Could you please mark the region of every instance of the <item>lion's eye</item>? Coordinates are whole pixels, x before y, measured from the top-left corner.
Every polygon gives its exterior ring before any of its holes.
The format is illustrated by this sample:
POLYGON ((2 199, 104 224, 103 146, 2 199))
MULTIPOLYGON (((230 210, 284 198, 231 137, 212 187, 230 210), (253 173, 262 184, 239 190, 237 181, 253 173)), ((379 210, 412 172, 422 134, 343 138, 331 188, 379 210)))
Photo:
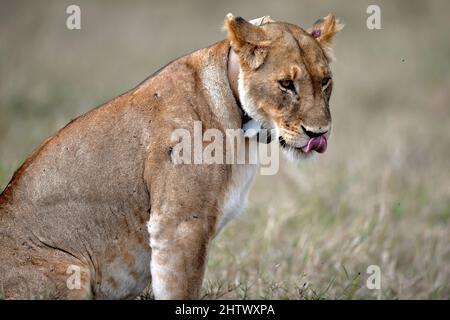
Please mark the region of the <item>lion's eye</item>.
POLYGON ((327 89, 331 82, 331 77, 324 77, 322 80, 321 86, 322 84, 322 89, 323 91, 327 89))
POLYGON ((279 83, 282 88, 286 90, 289 90, 295 93, 296 91, 295 86, 293 81, 289 79, 283 79, 285 80, 280 80, 279 83))

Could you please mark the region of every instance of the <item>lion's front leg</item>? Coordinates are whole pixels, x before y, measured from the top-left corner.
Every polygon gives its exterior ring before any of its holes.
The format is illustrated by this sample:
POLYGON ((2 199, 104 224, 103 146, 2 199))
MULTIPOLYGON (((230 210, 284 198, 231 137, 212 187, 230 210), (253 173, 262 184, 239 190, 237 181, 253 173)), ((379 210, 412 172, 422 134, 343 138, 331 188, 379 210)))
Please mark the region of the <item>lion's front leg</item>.
POLYGON ((213 228, 206 214, 197 213, 183 214, 178 214, 158 212, 152 212, 148 226, 150 241, 150 245, 152 250, 151 263, 152 287, 156 299, 197 299, 199 296, 205 269, 205 265, 207 260, 207 253, 210 240, 212 238, 213 228))
POLYGON ((228 185, 231 167, 226 165, 209 165, 177 164, 173 163, 170 156, 171 150, 164 142, 164 138, 171 135, 162 128, 158 132, 163 138, 154 137, 154 141, 158 141, 159 152, 153 151, 147 160, 144 175, 150 195, 150 218, 148 224, 149 239, 151 250, 151 271, 153 292, 156 299, 195 299, 199 298, 206 263, 209 244, 215 233, 218 218, 222 208, 226 189, 228 185))

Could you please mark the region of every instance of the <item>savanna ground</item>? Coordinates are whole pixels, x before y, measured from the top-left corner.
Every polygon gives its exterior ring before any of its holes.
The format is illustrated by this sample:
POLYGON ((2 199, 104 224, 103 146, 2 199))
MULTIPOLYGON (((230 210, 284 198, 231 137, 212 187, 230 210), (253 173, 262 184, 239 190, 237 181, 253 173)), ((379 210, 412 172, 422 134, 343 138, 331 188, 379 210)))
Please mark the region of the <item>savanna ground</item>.
POLYGON ((204 285, 204 298, 333 299, 450 299, 450 259, 450 43, 448 39, 450 2, 446 1, 357 1, 321 2, 311 1, 137 1, 77 1, 82 10, 82 31, 70 31, 65 28, 65 9, 72 1, 0 1, 0 190, 5 187, 13 172, 39 143, 75 117, 131 88, 172 59, 219 40, 225 36, 219 29, 227 12, 249 18, 267 15, 308 27, 318 18, 332 11, 346 23, 346 29, 337 36, 335 50, 338 61, 333 64, 335 87, 332 99, 333 131, 328 151, 314 160, 295 166, 283 161, 278 175, 259 177, 251 194, 247 213, 229 224, 213 243, 204 285), (369 4, 379 4, 382 10, 382 30, 371 31, 366 28, 366 9, 369 4), (378 265, 381 270, 381 290, 369 290, 365 285, 368 265, 378 265))

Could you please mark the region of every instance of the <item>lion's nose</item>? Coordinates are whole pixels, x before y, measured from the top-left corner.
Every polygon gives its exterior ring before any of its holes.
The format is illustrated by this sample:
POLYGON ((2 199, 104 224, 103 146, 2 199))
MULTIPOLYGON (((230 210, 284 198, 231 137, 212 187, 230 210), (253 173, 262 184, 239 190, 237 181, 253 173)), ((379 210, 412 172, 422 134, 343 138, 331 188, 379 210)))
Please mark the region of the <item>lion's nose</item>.
POLYGON ((305 134, 310 138, 318 137, 328 132, 328 127, 324 128, 323 127, 315 128, 306 127, 302 125, 301 126, 305 134))

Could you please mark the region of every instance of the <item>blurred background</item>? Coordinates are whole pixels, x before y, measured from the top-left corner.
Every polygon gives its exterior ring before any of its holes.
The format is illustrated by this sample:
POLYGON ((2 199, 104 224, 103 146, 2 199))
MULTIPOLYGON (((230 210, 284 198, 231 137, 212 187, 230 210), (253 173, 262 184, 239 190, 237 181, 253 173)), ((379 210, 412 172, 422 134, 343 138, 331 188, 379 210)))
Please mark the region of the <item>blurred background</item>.
POLYGON ((333 130, 328 151, 311 161, 295 166, 284 161, 278 175, 259 177, 252 191, 247 212, 229 224, 213 243, 203 290, 203 298, 326 299, 450 299, 450 44, 448 40, 450 1, 444 1, 268 1, 74 1, 8 1, 0 0, 0 191, 6 186, 14 171, 34 148, 72 119, 132 88, 152 73, 173 59, 223 39, 222 24, 227 12, 249 19, 265 15, 305 27, 311 26, 315 20, 333 12, 347 25, 335 38, 334 89, 332 100, 333 130), (369 30, 366 26, 367 6, 375 3, 381 7, 382 30, 369 30), (68 30, 66 9, 71 3, 81 6, 81 30, 68 30), (381 269, 381 290, 371 290, 366 287, 367 267, 375 264, 381 269))

